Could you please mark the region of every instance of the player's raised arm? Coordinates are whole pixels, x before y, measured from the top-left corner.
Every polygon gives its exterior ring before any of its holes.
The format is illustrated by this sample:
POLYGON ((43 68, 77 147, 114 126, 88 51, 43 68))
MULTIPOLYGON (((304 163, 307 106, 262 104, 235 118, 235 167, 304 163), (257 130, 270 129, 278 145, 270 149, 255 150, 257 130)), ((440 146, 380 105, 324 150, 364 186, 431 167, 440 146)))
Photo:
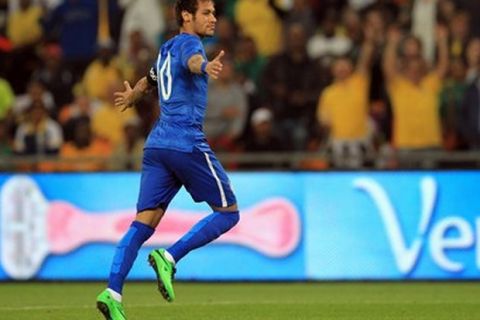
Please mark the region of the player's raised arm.
POLYGON ((142 77, 135 85, 132 89, 128 81, 124 81, 125 90, 121 92, 114 92, 115 100, 115 106, 120 107, 122 112, 128 108, 132 107, 144 96, 149 92, 152 87, 146 77, 142 77))
POLYGON ((222 71, 223 67, 223 62, 222 64, 221 59, 224 55, 226 53, 222 50, 212 61, 206 61, 201 54, 196 54, 191 57, 188 61, 188 67, 191 72, 197 74, 207 74, 214 79, 218 79, 218 74, 222 71))
POLYGON ((384 52, 383 63, 383 70, 386 80, 389 81, 396 77, 398 73, 397 68, 397 50, 402 36, 399 30, 394 27, 388 31, 387 40, 387 44, 384 52))

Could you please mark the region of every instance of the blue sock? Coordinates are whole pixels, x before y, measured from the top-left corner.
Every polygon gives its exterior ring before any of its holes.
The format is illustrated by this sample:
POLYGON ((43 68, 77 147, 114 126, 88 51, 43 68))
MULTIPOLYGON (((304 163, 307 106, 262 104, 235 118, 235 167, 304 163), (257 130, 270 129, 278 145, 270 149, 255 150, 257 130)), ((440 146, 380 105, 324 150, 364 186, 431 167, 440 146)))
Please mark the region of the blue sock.
POLYGON ((132 266, 137 256, 138 251, 144 242, 149 239, 154 232, 154 228, 140 222, 134 221, 127 232, 117 246, 115 255, 113 261, 109 278, 108 287, 109 288, 121 294, 122 292, 124 281, 132 266))
POLYGON ((226 213, 218 212, 214 212, 201 220, 197 224, 192 227, 192 229, 179 240, 169 248, 167 250, 172 256, 176 262, 183 258, 190 251, 205 245, 212 241, 235 226, 239 220, 239 211, 231 212, 226 213))

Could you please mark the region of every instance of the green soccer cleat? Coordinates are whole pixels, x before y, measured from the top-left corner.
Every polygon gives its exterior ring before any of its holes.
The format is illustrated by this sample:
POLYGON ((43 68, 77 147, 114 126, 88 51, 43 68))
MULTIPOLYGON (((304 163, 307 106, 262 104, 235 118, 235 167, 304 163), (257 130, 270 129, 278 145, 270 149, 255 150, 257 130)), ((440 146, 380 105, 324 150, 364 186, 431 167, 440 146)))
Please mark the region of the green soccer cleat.
POLYGON ((104 316, 106 320, 125 320, 127 319, 123 308, 123 304, 113 299, 111 295, 107 290, 103 290, 97 297, 97 307, 104 316))
POLYGON ((157 278, 158 288, 164 299, 172 303, 175 298, 175 294, 173 288, 172 282, 176 271, 174 264, 167 260, 165 256, 165 249, 158 249, 152 251, 149 255, 148 260, 150 264, 154 270, 157 278))

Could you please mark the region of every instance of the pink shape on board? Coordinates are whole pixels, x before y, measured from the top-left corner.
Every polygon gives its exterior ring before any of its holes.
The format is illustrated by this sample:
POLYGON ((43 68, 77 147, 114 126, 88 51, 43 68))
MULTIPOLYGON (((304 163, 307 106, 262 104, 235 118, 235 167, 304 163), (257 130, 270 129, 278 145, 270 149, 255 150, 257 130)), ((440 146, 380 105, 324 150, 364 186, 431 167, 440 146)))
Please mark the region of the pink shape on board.
MULTIPOLYGON (((280 257, 288 255, 295 249, 299 242, 301 233, 300 221, 297 211, 289 201, 279 198, 271 198, 241 212, 240 222, 231 230, 217 239, 214 243, 227 243, 245 246, 271 257, 280 257)), ((100 214, 91 214, 82 211, 68 202, 57 201, 50 203, 47 223, 49 247, 52 253, 61 254, 71 251, 86 243, 95 242, 103 242, 116 243, 124 234, 135 216, 135 210, 112 212, 100 214)), ((168 210, 153 236, 147 241, 146 245, 153 246, 167 245, 173 243, 183 235, 197 222, 204 217, 206 213, 176 210, 168 210)))

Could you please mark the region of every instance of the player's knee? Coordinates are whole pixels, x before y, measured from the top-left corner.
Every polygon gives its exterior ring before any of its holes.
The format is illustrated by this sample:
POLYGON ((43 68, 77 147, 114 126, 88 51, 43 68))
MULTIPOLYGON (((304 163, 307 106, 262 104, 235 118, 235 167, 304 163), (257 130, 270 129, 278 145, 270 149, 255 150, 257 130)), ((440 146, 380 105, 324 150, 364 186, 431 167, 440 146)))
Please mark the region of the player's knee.
POLYGON ((234 227, 239 221, 240 219, 240 215, 238 209, 237 211, 227 212, 222 212, 223 216, 227 218, 229 222, 228 229, 230 229, 234 227))
POLYGON ((236 203, 233 204, 226 207, 221 207, 210 204, 210 208, 211 207, 213 211, 223 213, 234 213, 239 211, 236 203))

